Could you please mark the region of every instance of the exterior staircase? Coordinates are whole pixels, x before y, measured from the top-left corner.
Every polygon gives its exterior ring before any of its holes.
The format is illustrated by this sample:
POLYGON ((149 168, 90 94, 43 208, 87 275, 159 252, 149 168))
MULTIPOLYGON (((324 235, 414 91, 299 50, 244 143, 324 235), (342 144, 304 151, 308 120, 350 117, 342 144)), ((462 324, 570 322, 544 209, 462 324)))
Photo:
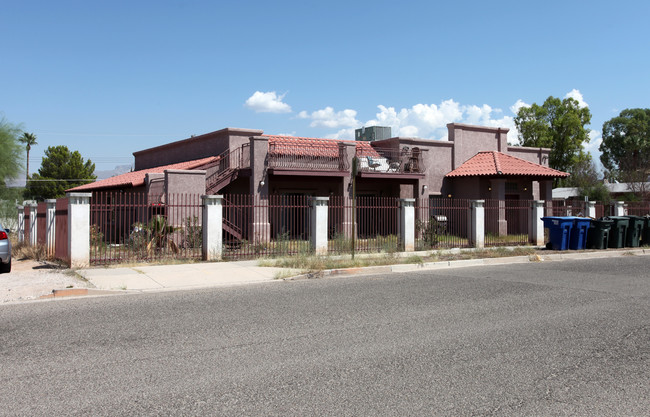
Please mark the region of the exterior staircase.
POLYGON ((250 159, 249 144, 243 144, 242 146, 232 150, 228 150, 219 155, 218 159, 215 164, 217 167, 216 171, 209 175, 206 179, 206 194, 215 194, 239 177, 241 169, 250 167, 250 159))

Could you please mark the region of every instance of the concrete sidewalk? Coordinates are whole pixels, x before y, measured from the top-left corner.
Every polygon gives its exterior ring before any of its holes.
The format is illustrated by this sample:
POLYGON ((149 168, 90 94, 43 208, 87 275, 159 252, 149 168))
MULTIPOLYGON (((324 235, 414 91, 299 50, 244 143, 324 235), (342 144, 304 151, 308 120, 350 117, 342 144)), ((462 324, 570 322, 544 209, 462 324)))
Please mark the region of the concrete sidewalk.
MULTIPOLYGON (((427 262, 416 264, 400 264, 380 266, 343 268, 321 271, 305 274, 301 270, 272 267, 259 267, 259 260, 224 262, 192 263, 186 264, 83 269, 76 272, 87 280, 97 290, 120 290, 144 292, 201 288, 240 285, 265 282, 280 282, 294 279, 367 274, 377 274, 454 268, 471 266, 536 262, 642 255, 650 255, 650 248, 625 248, 599 251, 570 251, 546 254, 541 251, 536 255, 427 262)), ((411 255, 415 254, 426 255, 428 252, 404 254, 411 255)), ((459 249, 447 252, 460 253, 459 249)))
POLYGON ((90 282, 95 288, 103 290, 119 290, 154 291, 240 285, 263 282, 278 282, 278 275, 297 274, 301 271, 279 268, 257 266, 258 260, 246 261, 206 263, 197 263, 170 265, 136 266, 130 267, 81 269, 76 272, 90 282))

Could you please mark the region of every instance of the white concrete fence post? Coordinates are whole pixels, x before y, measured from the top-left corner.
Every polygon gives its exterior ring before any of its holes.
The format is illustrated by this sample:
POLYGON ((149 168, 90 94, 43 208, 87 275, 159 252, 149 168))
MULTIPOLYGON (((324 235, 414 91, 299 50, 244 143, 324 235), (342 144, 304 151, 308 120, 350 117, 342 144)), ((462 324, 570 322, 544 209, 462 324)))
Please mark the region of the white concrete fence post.
POLYGON ((400 216, 399 229, 401 250, 405 252, 411 252, 415 250, 415 198, 406 198, 404 199, 400 199, 400 216))
POLYGON ((624 216, 626 215, 625 210, 625 202, 623 201, 619 201, 615 202, 615 216, 624 216))
POLYGON ((594 201, 586 201, 585 203, 586 207, 585 212, 585 216, 591 218, 596 218, 596 210, 595 206, 596 202, 594 201))
POLYGON ((68 243, 69 267, 74 268, 88 267, 90 261, 90 199, 93 193, 76 193, 72 192, 67 194, 68 200, 68 243))
POLYGON ((472 200, 470 203, 470 209, 468 215, 468 238, 471 247, 478 248, 485 248, 485 208, 484 210, 485 200, 472 200))
POLYGON ((56 199, 45 199, 46 207, 46 251, 48 255, 54 255, 55 251, 56 227, 55 211, 56 209, 56 199))
POLYGON ((20 205, 18 206, 17 207, 17 229, 16 231, 19 244, 24 242, 25 221, 24 218, 24 206, 20 205))
POLYGON ((529 241, 533 244, 537 246, 543 246, 545 243, 544 228, 544 224, 541 218, 544 217, 544 209, 545 201, 541 200, 536 200, 531 203, 531 214, 529 222, 529 241))
POLYGON ((202 256, 204 261, 215 261, 222 259, 223 245, 223 196, 219 195, 202 195, 203 204, 202 225, 202 256))
POLYGON ((329 197, 312 197, 310 200, 310 221, 311 225, 310 236, 310 243, 312 251, 317 255, 326 255, 328 252, 328 207, 329 197))
POLYGON ((39 204, 35 203, 28 204, 29 210, 29 244, 34 247, 37 246, 38 241, 37 238, 38 238, 37 234, 38 230, 37 225, 37 208, 39 204))

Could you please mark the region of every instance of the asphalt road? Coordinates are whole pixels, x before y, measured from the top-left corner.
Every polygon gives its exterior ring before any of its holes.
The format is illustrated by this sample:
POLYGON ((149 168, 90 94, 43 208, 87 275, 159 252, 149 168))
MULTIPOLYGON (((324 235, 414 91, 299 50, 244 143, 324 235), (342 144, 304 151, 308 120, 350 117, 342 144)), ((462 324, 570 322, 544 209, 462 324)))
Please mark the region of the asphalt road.
POLYGON ((298 281, 205 290, 79 299, 0 306, 0 415, 266 415, 289 416, 323 415, 342 416, 375 415, 536 415, 635 416, 650 415, 650 256, 633 256, 620 258, 469 268, 442 271, 298 281))

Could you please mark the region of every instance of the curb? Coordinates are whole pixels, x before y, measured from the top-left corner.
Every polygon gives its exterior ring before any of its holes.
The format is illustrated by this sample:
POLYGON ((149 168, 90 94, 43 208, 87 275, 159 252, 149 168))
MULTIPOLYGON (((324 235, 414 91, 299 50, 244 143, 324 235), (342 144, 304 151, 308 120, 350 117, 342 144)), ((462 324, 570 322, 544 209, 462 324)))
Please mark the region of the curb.
POLYGON ((613 258, 617 257, 650 255, 650 249, 621 248, 621 250, 606 252, 573 252, 557 254, 538 254, 523 256, 458 260, 427 262, 420 264, 401 264, 381 266, 340 268, 316 271, 282 279, 285 281, 322 278, 327 277, 338 277, 358 275, 395 273, 448 269, 473 266, 494 265, 513 264, 550 261, 558 261, 582 259, 613 258))
POLYGON ((103 290, 92 289, 84 288, 72 288, 70 289, 64 289, 58 290, 54 289, 51 294, 42 295, 37 299, 50 299, 66 297, 78 297, 87 296, 106 295, 124 293, 119 291, 103 290))

